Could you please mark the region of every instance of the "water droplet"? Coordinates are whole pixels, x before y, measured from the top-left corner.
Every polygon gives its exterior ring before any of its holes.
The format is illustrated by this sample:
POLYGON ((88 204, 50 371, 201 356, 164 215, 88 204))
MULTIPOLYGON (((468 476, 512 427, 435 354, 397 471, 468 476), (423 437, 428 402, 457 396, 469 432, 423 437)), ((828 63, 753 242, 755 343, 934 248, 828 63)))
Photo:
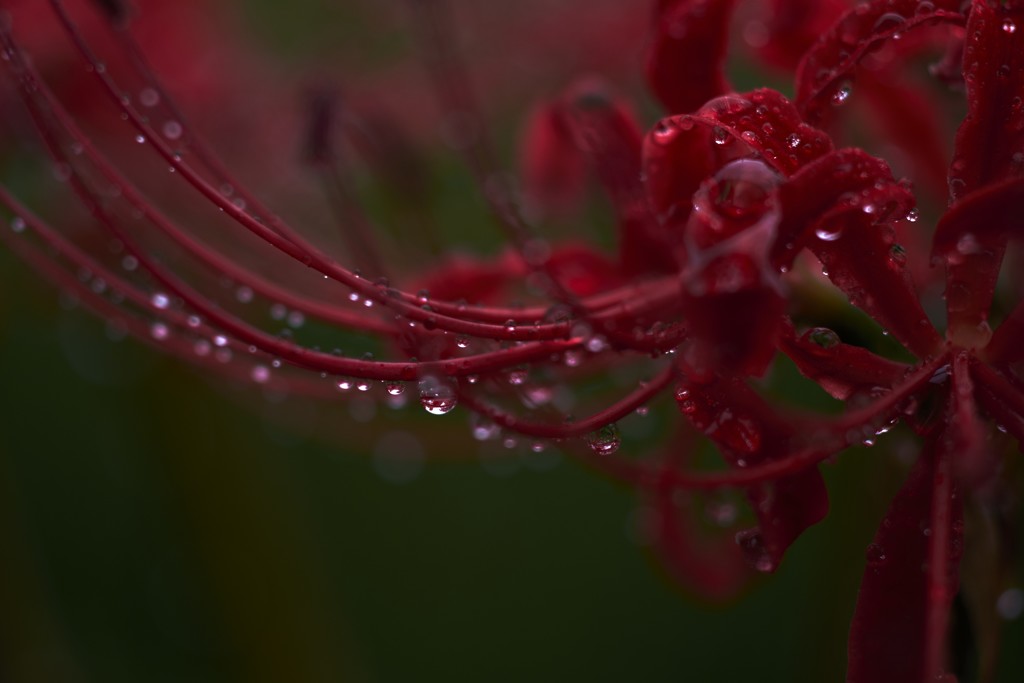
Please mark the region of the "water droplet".
POLYGON ((869 567, 879 567, 885 564, 887 560, 887 556, 883 547, 874 542, 868 545, 866 552, 866 559, 869 567))
POLYGON ((160 322, 155 322, 150 327, 150 333, 153 338, 159 341, 166 340, 169 336, 170 333, 167 325, 160 322))
POLYGON ((142 106, 147 107, 154 107, 159 103, 160 97, 158 93, 155 89, 148 87, 141 89, 139 96, 139 101, 142 106))
POLYGON ((426 377, 419 382, 420 401, 425 410, 432 415, 443 415, 454 409, 457 404, 457 397, 455 388, 450 381, 432 377, 426 377))
POLYGON ((838 240, 842 236, 843 232, 841 225, 833 228, 820 227, 815 230, 815 236, 822 241, 830 242, 838 240))
POLYGON ((905 220, 911 223, 918 222, 920 214, 918 209, 915 207, 909 210, 905 216, 905 220))
POLYGON ((719 126, 715 126, 712 130, 712 140, 716 145, 723 145, 730 140, 730 136, 727 130, 719 126))
POLYGON ((621 444, 621 437, 618 429, 616 425, 612 423, 590 433, 587 437, 588 444, 593 452, 599 455, 611 455, 618 451, 621 444))
POLYGON ((466 349, 469 345, 469 339, 464 336, 458 336, 455 341, 457 347, 461 349, 466 349))
POLYGON ((226 336, 222 335, 216 335, 213 339, 214 345, 221 348, 227 346, 229 340, 226 336))
POLYGON ((1024 591, 1019 588, 1010 588, 1001 593, 997 600, 996 609, 1001 618, 1007 621, 1013 621, 1020 618, 1024 613, 1024 591))
POLYGON ((291 327, 296 329, 302 327, 305 321, 304 314, 300 311, 291 311, 287 316, 287 324, 291 327))
POLYGON ((893 31, 903 25, 906 20, 902 15, 894 12, 888 12, 881 15, 875 23, 872 30, 877 33, 893 31))
POLYGON ((832 93, 831 100, 833 106, 841 106, 847 101, 852 93, 852 85, 848 82, 844 82, 832 93))
POLYGON ((391 396, 398 396, 403 394, 405 390, 405 386, 403 383, 395 381, 391 381, 386 384, 386 392, 391 396))
POLYGON ((248 303, 252 301, 253 297, 253 293, 252 289, 246 286, 241 286, 236 291, 236 299, 241 303, 248 303))
POLYGON ((763 537, 759 529, 755 528, 738 532, 735 537, 735 541, 739 546, 746 560, 758 571, 767 573, 775 570, 775 563, 765 546, 763 537))
POLYGON ((797 133, 793 133, 788 135, 785 142, 787 146, 791 149, 795 149, 801 144, 801 138, 797 133))
POLYGON ((252 380, 257 383, 266 383, 270 377, 270 369, 263 365, 257 365, 252 368, 250 375, 252 380))
POLYGON ((966 181, 959 177, 953 177, 949 179, 948 184, 951 197, 954 199, 958 198, 966 190, 966 181))
POLYGON ((956 247, 956 251, 961 255, 972 255, 980 252, 981 248, 974 234, 969 232, 962 235, 957 242, 956 247))
POLYGON ((515 386, 521 386, 526 382, 528 375, 527 369, 517 369, 509 372, 507 378, 509 384, 515 386))
POLYGON ((208 356, 212 348, 210 342, 204 339, 200 339, 195 342, 193 346, 193 350, 196 355, 202 357, 208 356))
POLYGON ((16 233, 22 233, 26 228, 26 222, 21 216, 15 216, 11 219, 10 223, 12 231, 16 233))
POLYGON ((156 309, 164 310, 168 308, 170 304, 170 298, 165 293, 157 292, 151 296, 151 303, 156 309))
POLYGON ((169 120, 164 123, 162 127, 162 133, 168 140, 178 140, 182 135, 183 129, 180 123, 173 120, 169 120))
POLYGON ((653 138, 656 143, 664 145, 669 143, 677 137, 679 131, 678 127, 672 119, 663 119, 655 125, 653 132, 653 138))
POLYGON ((336 387, 338 390, 343 392, 348 391, 354 386, 353 380, 346 378, 339 378, 336 382, 336 387))
POLYGON ((830 349, 840 344, 840 337, 836 332, 828 328, 822 327, 809 329, 805 334, 805 338, 815 345, 823 349, 830 349))
POLYGON ((1003 21, 1001 27, 1003 32, 1010 34, 1015 33, 1017 27, 1015 23, 1012 19, 1008 18, 1003 21))
POLYGON ((715 525, 721 527, 727 527, 732 525, 737 519, 739 515, 739 510, 736 504, 731 501, 712 500, 708 502, 705 508, 705 513, 708 519, 715 525))
POLYGON ((564 364, 568 367, 577 367, 581 364, 583 357, 581 352, 577 350, 570 350, 565 352, 564 357, 564 364))
POLYGON ((732 219, 757 219, 772 207, 775 188, 782 182, 781 176, 765 163, 756 159, 740 159, 727 164, 715 174, 712 184, 707 188, 713 209, 718 213, 732 219))

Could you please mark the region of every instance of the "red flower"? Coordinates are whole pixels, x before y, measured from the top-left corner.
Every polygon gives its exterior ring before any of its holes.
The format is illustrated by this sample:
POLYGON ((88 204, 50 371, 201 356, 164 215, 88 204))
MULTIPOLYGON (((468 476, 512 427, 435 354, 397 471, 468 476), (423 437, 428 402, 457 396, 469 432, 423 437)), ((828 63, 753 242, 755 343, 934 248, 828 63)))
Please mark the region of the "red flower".
MULTIPOLYGON (((460 404, 486 419, 485 436, 503 430, 544 442, 586 436, 592 465, 636 487, 650 503, 652 540, 679 583, 711 599, 732 596, 754 570, 771 572, 800 533, 826 516, 829 499, 817 465, 855 444, 872 442, 902 420, 919 435, 921 450, 870 547, 849 643, 849 682, 952 681, 959 666, 949 655, 949 616, 965 545, 964 500, 986 509, 999 488, 1006 436, 1023 439, 1024 303, 1015 302, 993 333, 989 323, 1001 265, 1024 198, 1024 2, 883 0, 857 3, 774 0, 766 17, 749 18, 744 35, 769 65, 797 71, 793 100, 770 88, 734 93, 725 73, 732 0, 658 1, 646 75, 652 90, 671 113, 644 133, 631 108, 600 81, 588 77, 534 110, 524 134, 522 203, 497 169, 463 66, 449 46, 444 13, 431 1, 415 5, 430 39, 429 66, 448 118, 448 141, 461 150, 511 246, 495 260, 447 256, 427 272, 395 271, 359 201, 338 137, 418 202, 424 192, 407 145, 325 94, 313 97, 307 151, 343 227, 351 270, 277 216, 233 178, 196 138, 140 54, 121 3, 99 2, 109 21, 109 45, 87 37, 57 0, 51 0, 60 22, 107 98, 161 168, 170 170, 196 205, 181 209, 111 160, 48 88, 6 28, 1 35, 7 69, 66 184, 90 212, 86 225, 116 239, 117 259, 55 229, 0 186, 16 234, 3 235, 10 247, 113 322, 168 351, 223 374, 317 396, 340 389, 370 391, 376 379, 393 399, 412 381, 427 412, 444 415, 460 404), (873 152, 886 151, 931 194, 943 193, 946 150, 934 94, 909 82, 914 57, 937 46, 947 54, 931 71, 944 83, 966 92, 968 111, 957 132, 948 177, 949 207, 937 222, 928 256, 913 188, 873 152), (619 233, 615 259, 580 243, 548 243, 529 222, 558 222, 573 213, 591 171, 604 191, 619 233), (676 440, 652 458, 622 459, 615 422, 671 386, 682 416, 676 440), (600 376, 629 357, 649 364, 652 378, 610 405, 570 422, 554 393, 586 374, 600 376), (780 409, 763 391, 763 377, 781 354, 846 408, 839 416, 780 409), (309 341, 267 331, 283 319, 295 329, 308 319, 388 342, 396 359, 385 361, 320 351, 309 341), (699 496, 725 487, 744 491, 758 523, 725 541, 700 524, 693 513, 699 496), (903 347, 890 358, 879 354, 864 320, 850 326, 847 342, 828 327, 813 299, 836 289, 903 347), (841 146, 850 126, 840 115, 861 95, 885 142, 877 151, 841 146), (945 322, 914 284, 945 277, 945 322), (696 435, 713 441, 725 465, 709 471, 697 466, 696 435), (208 205, 218 210, 203 223, 232 231, 229 238, 191 228, 208 205), (248 306, 255 298, 272 304, 269 319, 248 306), (224 276, 235 286, 230 298, 216 284, 224 276), (510 407, 515 399, 531 409, 525 417, 510 407)), ((720 521, 731 527, 736 511, 728 508, 720 521)))

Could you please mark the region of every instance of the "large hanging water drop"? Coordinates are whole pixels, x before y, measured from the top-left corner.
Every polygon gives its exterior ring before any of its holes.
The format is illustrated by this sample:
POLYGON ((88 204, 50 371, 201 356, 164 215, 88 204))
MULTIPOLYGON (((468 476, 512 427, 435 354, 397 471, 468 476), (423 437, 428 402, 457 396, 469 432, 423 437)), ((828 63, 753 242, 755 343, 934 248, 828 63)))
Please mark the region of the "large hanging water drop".
POLYGON ((457 392, 451 381, 433 377, 426 377, 419 382, 420 401, 425 410, 432 415, 443 415, 451 411, 457 404, 457 392))

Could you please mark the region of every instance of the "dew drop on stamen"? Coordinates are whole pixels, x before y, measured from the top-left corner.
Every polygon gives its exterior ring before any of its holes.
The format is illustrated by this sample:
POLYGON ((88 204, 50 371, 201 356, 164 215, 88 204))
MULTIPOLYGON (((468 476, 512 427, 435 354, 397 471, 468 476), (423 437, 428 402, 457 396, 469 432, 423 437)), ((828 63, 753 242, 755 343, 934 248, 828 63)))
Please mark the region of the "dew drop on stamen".
POLYGON ((165 341, 169 336, 169 329, 165 323, 157 322, 150 325, 150 333, 152 337, 158 341, 165 341))
POLYGON ((393 396, 399 396, 403 394, 405 390, 405 385, 400 382, 393 381, 386 384, 386 391, 388 395, 393 396))
POLYGON ((566 366, 571 368, 578 367, 582 361, 582 355, 580 351, 576 350, 570 350, 565 352, 563 361, 566 366))
POLYGON ((420 403, 427 412, 433 415, 444 415, 454 409, 457 404, 457 397, 455 387, 448 381, 432 377, 427 377, 420 381, 419 385, 420 397, 420 403))
POLYGON ((162 310, 166 310, 170 304, 170 299, 165 293, 157 292, 151 296, 151 303, 153 307, 162 310))
POLYGON ((728 131, 720 126, 715 126, 712 131, 712 139, 715 144, 720 145, 724 145, 730 138, 728 131))
POLYGON ((162 127, 162 133, 168 140, 176 140, 180 138, 183 132, 182 126, 179 122, 172 120, 165 122, 162 127))
POLYGON ((270 369, 263 365, 257 365, 252 368, 250 375, 253 381, 260 384, 266 383, 270 377, 270 369))
POLYGON ((141 105, 145 107, 154 107, 159 103, 160 97, 157 91, 152 88, 148 87, 141 90, 138 98, 141 105))
POLYGON ((610 455, 615 453, 619 448, 621 444, 621 437, 618 429, 616 425, 612 423, 590 433, 587 437, 588 444, 593 452, 599 455, 610 455))

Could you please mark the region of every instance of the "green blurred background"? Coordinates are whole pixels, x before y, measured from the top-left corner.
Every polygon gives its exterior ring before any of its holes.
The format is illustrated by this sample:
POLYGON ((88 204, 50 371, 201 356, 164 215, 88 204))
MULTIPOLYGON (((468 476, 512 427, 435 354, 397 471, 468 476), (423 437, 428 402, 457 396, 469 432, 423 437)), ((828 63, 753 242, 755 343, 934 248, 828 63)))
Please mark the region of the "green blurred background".
MULTIPOLYGON (((71 305, 6 252, 0 254, 0 680, 9 681, 633 681, 840 681, 844 665, 845 636, 864 562, 863 553, 898 482, 899 470, 887 448, 853 451, 827 470, 833 512, 796 544, 777 574, 760 582, 736 604, 714 607, 696 603, 671 585, 636 538, 636 497, 572 461, 514 451, 498 465, 471 455, 459 463, 430 460, 408 482, 397 482, 373 452, 373 434, 421 434, 427 452, 473 447, 463 411, 441 418, 380 416, 370 427, 351 420, 342 401, 309 419, 340 424, 344 440, 320 441, 266 417, 289 406, 244 397, 131 341, 111 342, 102 323, 71 305)), ((246 20, 262 46, 297 64, 340 40, 328 27, 347 25, 346 52, 402 56, 385 36, 362 30, 375 15, 361 4, 245 3, 246 20)), ((999 681, 1024 681, 1024 622, 1007 627, 999 681)), ((672 419, 671 406, 663 406, 652 419, 672 419)))

